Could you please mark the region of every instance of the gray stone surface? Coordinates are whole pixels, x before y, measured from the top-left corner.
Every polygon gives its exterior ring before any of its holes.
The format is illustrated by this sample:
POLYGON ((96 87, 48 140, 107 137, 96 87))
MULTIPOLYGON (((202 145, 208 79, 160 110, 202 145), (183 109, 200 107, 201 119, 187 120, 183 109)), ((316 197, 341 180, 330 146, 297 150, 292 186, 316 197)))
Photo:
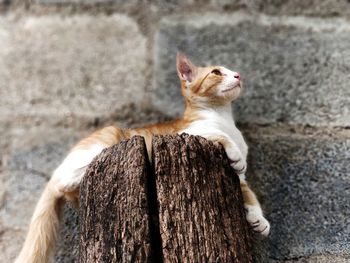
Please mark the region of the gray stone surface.
POLYGON ((350 16, 350 3, 346 0, 339 0, 335 1, 331 0, 282 0, 271 0, 267 1, 261 0, 169 0, 165 1, 159 0, 150 0, 146 1, 142 0, 132 0, 128 1, 116 0, 34 0, 38 3, 45 4, 101 4, 99 3, 122 6, 150 5, 157 6, 158 9, 169 10, 169 9, 185 10, 189 7, 198 10, 208 10, 221 12, 224 11, 234 11, 240 9, 246 10, 250 12, 263 12, 268 14, 279 15, 286 14, 284 15, 329 16, 350 16))
POLYGON ((175 115, 181 112, 182 105, 175 65, 175 55, 177 50, 183 51, 199 65, 222 64, 234 70, 241 72, 244 81, 243 96, 234 105, 236 118, 241 122, 262 123, 270 123, 281 122, 291 124, 308 124, 318 126, 330 125, 335 126, 348 126, 350 122, 350 92, 349 85, 350 55, 350 24, 344 19, 325 19, 294 17, 283 17, 251 16, 240 13, 232 15, 224 15, 218 16, 211 14, 200 16, 175 17, 164 19, 157 36, 156 61, 155 69, 156 75, 154 89, 153 101, 156 106, 166 112, 170 112, 175 115))
POLYGON ((263 12, 268 14, 281 15, 285 14, 288 15, 305 15, 316 16, 314 15, 323 16, 334 16, 341 15, 350 16, 350 5, 349 1, 345 0, 307 0, 309 1, 301 0, 268 0, 270 1, 262 0, 237 0, 233 1, 229 0, 211 0, 212 4, 215 6, 219 5, 226 10, 235 10, 238 8, 245 8, 245 9, 257 12, 263 12))
POLYGON ((156 0, 147 1, 141 0, 130 0, 126 1, 120 0, 35 0, 39 3, 46 4, 64 4, 68 3, 89 4, 97 4, 102 3, 107 4, 122 5, 126 5, 133 6, 131 5, 151 4, 155 4, 160 6, 161 7, 167 7, 170 5, 176 6, 184 4, 190 4, 194 2, 195 1, 187 0, 166 0, 168 1, 156 0))
MULTIPOLYGON (((88 4, 95 4, 101 3, 120 4, 125 4, 125 1, 119 0, 37 0, 38 3, 47 4, 64 4, 69 3, 88 4)), ((143 1, 141 0, 130 0, 132 1, 127 1, 129 5, 130 4, 135 4, 140 3, 143 1)))
POLYGON ((116 111, 131 102, 142 103, 145 99, 146 41, 144 37, 139 31, 137 24, 129 17, 122 15, 105 16, 101 15, 80 15, 64 16, 56 15, 36 17, 26 16, 19 18, 10 15, 0 18, 0 40, 1 44, 0 55, 0 119, 12 119, 27 116, 34 116, 38 118, 52 118, 57 121, 78 117, 91 117, 104 115, 116 111))
POLYGON ((271 14, 308 15, 331 16, 343 15, 350 16, 350 5, 349 1, 345 0, 339 0, 335 1, 331 0, 311 0, 306 1, 300 0, 289 0, 285 1, 275 0, 270 0, 266 5, 266 1, 252 1, 255 5, 257 7, 257 11, 262 11, 271 14))
MULTIPOLYGON (((13 148, 4 166, 4 171, 0 174, 5 186, 2 206, 0 206, 0 248, 2 252, 0 262, 12 262, 22 246, 29 222, 39 197, 47 181, 50 177, 51 173, 61 161, 70 147, 76 139, 78 133, 68 129, 64 130, 56 128, 56 130, 36 131, 36 136, 27 136, 33 139, 31 148, 25 142, 21 148, 13 148)), ((63 248, 67 249, 66 241, 69 237, 67 233, 74 232, 74 228, 69 224, 61 233, 60 237, 63 248)), ((65 222, 69 219, 67 216, 65 222)), ((59 254, 64 252, 58 251, 59 254)))
POLYGON ((78 262, 79 258, 79 222, 78 211, 70 206, 69 204, 66 204, 64 210, 64 214, 60 229, 58 244, 54 259, 54 263, 67 263, 78 262))
POLYGON ((0 236, 0 249, 1 253, 0 262, 3 263, 7 263, 12 262, 14 261, 14 257, 18 252, 18 244, 24 241, 23 240, 22 234, 23 235, 20 231, 11 229, 1 229, 0 236))
POLYGON ((290 260, 275 260, 268 262, 271 263, 317 263, 346 263, 350 262, 350 256, 344 256, 324 255, 317 255, 319 256, 303 257, 299 258, 290 260))
POLYGON ((349 202, 350 190, 350 139, 340 138, 322 138, 302 137, 298 135, 287 135, 283 136, 257 136, 249 138, 250 152, 248 175, 248 180, 260 198, 266 216, 271 222, 271 236, 263 242, 260 254, 262 258, 258 262, 268 262, 273 259, 278 260, 296 259, 313 255, 335 255, 350 258, 350 206, 349 202))

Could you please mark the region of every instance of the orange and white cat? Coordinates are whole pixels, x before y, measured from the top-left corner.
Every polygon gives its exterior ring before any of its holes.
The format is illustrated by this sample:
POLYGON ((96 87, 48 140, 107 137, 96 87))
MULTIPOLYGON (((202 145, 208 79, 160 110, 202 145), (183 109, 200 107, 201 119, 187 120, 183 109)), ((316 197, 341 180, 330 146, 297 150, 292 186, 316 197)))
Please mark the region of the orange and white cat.
POLYGON ((142 135, 145 139, 148 151, 151 150, 151 142, 153 134, 166 134, 185 133, 202 136, 210 140, 221 143, 224 147, 228 157, 231 161, 231 165, 240 177, 240 185, 242 190, 247 220, 254 230, 265 236, 269 235, 270 225, 264 217, 259 202, 245 180, 246 160, 248 148, 241 133, 236 127, 232 115, 231 102, 237 98, 241 91, 241 83, 240 74, 229 70, 222 66, 196 67, 183 54, 177 54, 177 70, 181 83, 181 90, 186 102, 186 108, 182 118, 171 122, 158 124, 136 129, 122 129, 116 126, 106 127, 92 134, 78 143, 70 152, 53 174, 44 191, 37 205, 29 227, 29 231, 23 247, 15 263, 45 263, 50 261, 57 236, 61 208, 64 200, 72 201, 77 205, 79 186, 86 169, 90 162, 104 149, 134 135, 142 135))

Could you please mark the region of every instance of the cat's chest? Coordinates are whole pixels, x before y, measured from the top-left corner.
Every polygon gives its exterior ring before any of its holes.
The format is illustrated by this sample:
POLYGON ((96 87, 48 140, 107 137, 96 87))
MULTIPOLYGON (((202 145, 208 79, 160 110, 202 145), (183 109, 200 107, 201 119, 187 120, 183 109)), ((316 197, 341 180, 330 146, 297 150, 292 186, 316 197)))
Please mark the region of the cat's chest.
POLYGON ((202 114, 201 118, 189 124, 182 132, 186 132, 190 134, 197 135, 207 136, 217 133, 221 134, 223 133, 227 136, 233 139, 240 133, 235 124, 231 116, 221 116, 217 114, 209 112, 206 112, 202 114))
POLYGON ((241 133, 234 124, 233 120, 226 122, 222 120, 218 119, 208 119, 204 120, 196 121, 192 123, 185 129, 178 133, 187 133, 191 135, 198 135, 207 138, 214 136, 220 136, 229 137, 233 141, 234 141, 241 151, 242 155, 246 158, 248 151, 248 147, 241 133))
POLYGON ((204 119, 195 121, 189 124, 183 132, 187 132, 187 133, 195 135, 208 136, 218 134, 216 135, 224 134, 229 137, 233 139, 237 133, 237 129, 234 124, 232 120, 228 120, 227 122, 223 119, 217 118, 213 119, 207 118, 209 119, 204 119))
POLYGON ((211 110, 213 111, 203 111, 199 113, 200 118, 195 121, 191 122, 186 128, 179 132, 180 133, 184 132, 193 135, 198 135, 207 138, 218 136, 223 136, 229 138, 236 143, 239 148, 244 156, 246 156, 248 152, 248 147, 241 133, 237 128, 235 124, 230 110, 222 111, 220 112, 211 110))

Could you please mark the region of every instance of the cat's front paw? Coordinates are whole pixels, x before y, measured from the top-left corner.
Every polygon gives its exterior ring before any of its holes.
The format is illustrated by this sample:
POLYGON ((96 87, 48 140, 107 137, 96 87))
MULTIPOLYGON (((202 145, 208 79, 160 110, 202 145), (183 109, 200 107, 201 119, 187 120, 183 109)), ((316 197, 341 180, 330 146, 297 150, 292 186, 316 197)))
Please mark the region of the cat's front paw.
POLYGON ((248 222, 254 231, 264 236, 268 236, 270 232, 270 223, 266 220, 262 214, 260 207, 256 206, 248 206, 247 204, 246 209, 247 211, 246 218, 248 222))
POLYGON ((235 171, 238 175, 244 175, 246 172, 247 167, 247 163, 242 159, 241 159, 237 161, 234 161, 230 160, 231 162, 230 164, 231 166, 235 171))
POLYGON ((231 167, 235 170, 238 175, 242 175, 245 174, 247 168, 247 164, 243 157, 239 151, 234 149, 230 149, 226 151, 228 158, 229 158, 231 167))

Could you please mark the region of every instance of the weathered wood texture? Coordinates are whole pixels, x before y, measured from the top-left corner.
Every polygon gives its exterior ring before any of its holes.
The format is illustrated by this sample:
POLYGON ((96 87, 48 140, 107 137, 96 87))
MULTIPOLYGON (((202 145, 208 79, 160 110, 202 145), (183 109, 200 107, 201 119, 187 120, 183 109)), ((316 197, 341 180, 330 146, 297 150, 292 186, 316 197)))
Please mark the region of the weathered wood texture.
POLYGON ((157 136, 152 140, 153 152, 152 156, 153 168, 149 169, 145 145, 142 137, 134 137, 108 149, 95 159, 89 167, 82 184, 80 192, 80 259, 80 263, 95 262, 168 262, 231 262, 248 263, 252 262, 250 240, 238 178, 230 166, 222 146, 198 137, 190 136, 185 135, 157 136))
POLYGON ((80 263, 113 262, 151 262, 149 219, 147 191, 147 153, 144 141, 142 137, 134 137, 128 141, 124 141, 117 145, 107 149, 97 157, 89 167, 86 173, 80 189, 80 263))
POLYGON ((173 136, 156 136, 153 140, 153 164, 155 168, 155 174, 159 212, 159 220, 164 262, 232 262, 247 263, 252 262, 251 249, 248 226, 245 217, 242 196, 239 184, 239 179, 230 166, 222 145, 217 145, 200 137, 189 136, 184 134, 173 136))

